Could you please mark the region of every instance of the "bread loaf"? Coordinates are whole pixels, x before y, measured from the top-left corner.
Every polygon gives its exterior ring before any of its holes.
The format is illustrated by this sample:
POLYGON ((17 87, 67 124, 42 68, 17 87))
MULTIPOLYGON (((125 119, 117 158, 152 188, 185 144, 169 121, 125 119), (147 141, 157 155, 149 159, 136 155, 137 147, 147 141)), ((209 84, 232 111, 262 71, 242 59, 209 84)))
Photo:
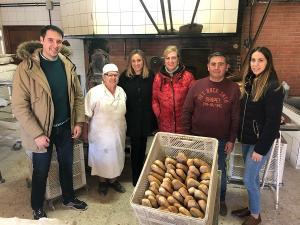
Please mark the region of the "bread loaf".
POLYGON ((199 183, 201 184, 198 186, 198 189, 205 193, 207 196, 208 194, 208 187, 204 184, 199 183))
POLYGON ((179 209, 180 210, 178 211, 184 215, 188 216, 192 216, 190 212, 185 208, 184 207, 180 207, 179 209))
POLYGON ((210 180, 202 180, 201 179, 200 184, 205 184, 208 188, 209 186, 210 180))
POLYGON ((210 172, 210 168, 206 166, 200 166, 199 170, 201 173, 205 173, 210 172))
POLYGON ((185 165, 181 163, 177 163, 176 166, 176 168, 181 169, 186 173, 188 172, 188 167, 185 165))
POLYGON ((208 163, 207 163, 201 159, 197 158, 194 158, 194 165, 199 168, 202 166, 205 166, 210 167, 208 163))
POLYGON ((192 199, 187 202, 187 207, 188 209, 192 208, 196 208, 200 210, 200 207, 195 199, 192 199))
POLYGON ((179 212, 178 208, 174 206, 169 206, 168 209, 170 212, 177 213, 179 212))
POLYGON ((210 180, 211 173, 209 172, 201 174, 201 180, 210 180))
POLYGON ((193 217, 200 218, 204 218, 204 216, 203 212, 202 212, 197 208, 192 207, 191 209, 190 207, 190 213, 193 217))
POLYGON ((187 198, 185 197, 189 195, 189 194, 186 188, 185 187, 181 187, 178 191, 184 199, 185 198, 187 198))
POLYGON ((206 201, 207 199, 207 195, 203 192, 197 189, 196 189, 194 193, 194 197, 198 200, 200 200, 201 199, 206 201))
POLYGON ((151 195, 149 195, 148 198, 153 208, 158 208, 158 204, 155 197, 151 195))
POLYGON ((185 172, 181 169, 176 169, 175 171, 178 176, 183 180, 181 181, 185 181, 186 180, 186 176, 185 172))
POLYGON ((151 167, 152 171, 160 175, 161 176, 162 176, 161 182, 165 174, 165 170, 161 169, 160 167, 155 164, 152 164, 151 167))
POLYGON ((144 195, 146 196, 144 197, 148 197, 150 195, 155 196, 155 194, 150 190, 146 190, 144 195))
POLYGON ((184 204, 184 198, 178 191, 174 191, 172 194, 172 195, 179 203, 184 204))
POLYGON ((192 159, 188 159, 186 164, 187 164, 188 167, 192 166, 193 164, 194 166, 194 160, 192 159))
POLYGON ((175 178, 172 182, 172 183, 174 190, 178 190, 182 187, 185 187, 186 188, 185 184, 184 184, 180 181, 176 179, 175 178))
POLYGON ((187 195, 184 200, 184 206, 186 206, 187 208, 188 202, 188 201, 193 200, 195 200, 193 196, 189 195, 187 195))
POLYGON ((150 200, 146 198, 143 198, 141 202, 143 206, 152 207, 150 200))
POLYGON ((167 200, 164 196, 160 195, 157 195, 156 198, 157 202, 159 205, 160 206, 166 207, 166 208, 170 206, 167 200))
POLYGON ((176 166, 177 161, 174 159, 170 157, 167 157, 165 160, 165 165, 170 164, 174 164, 172 165, 176 166))
POLYGON ((158 189, 160 194, 166 198, 172 195, 171 193, 166 190, 166 189, 161 186, 160 185, 159 189, 158 189))
POLYGON ((188 159, 186 155, 182 152, 179 152, 176 157, 176 159, 179 163, 186 164, 188 159))
POLYGON ((173 182, 167 181, 163 181, 163 184, 162 182, 161 187, 165 188, 168 192, 172 193, 173 192, 172 183, 173 182))
POLYGON ((179 203, 180 205, 180 202, 175 198, 174 197, 172 193, 172 196, 167 197, 167 201, 168 201, 170 205, 174 205, 175 203, 179 203))
POLYGON ((167 172, 171 169, 175 170, 176 168, 173 164, 169 163, 166 165, 167 171, 167 172))
POLYGON ((189 167, 189 171, 190 171, 196 175, 198 177, 200 175, 200 171, 196 168, 197 167, 193 165, 189 167))
POLYGON ((206 206, 207 204, 205 200, 201 199, 198 201, 198 203, 200 207, 202 212, 205 213, 206 211, 206 206))
POLYGON ((161 168, 162 170, 166 171, 166 167, 163 162, 159 160, 155 160, 154 163, 155 164, 161 168))
POLYGON ((154 172, 150 171, 148 177, 148 181, 150 182, 154 181, 158 183, 160 185, 163 179, 163 177, 158 174, 154 172), (155 178, 157 179, 153 179, 153 177, 155 178))
POLYGON ((187 188, 190 189, 188 188, 193 187, 198 188, 198 187, 200 184, 198 181, 192 178, 189 178, 187 181, 187 188))

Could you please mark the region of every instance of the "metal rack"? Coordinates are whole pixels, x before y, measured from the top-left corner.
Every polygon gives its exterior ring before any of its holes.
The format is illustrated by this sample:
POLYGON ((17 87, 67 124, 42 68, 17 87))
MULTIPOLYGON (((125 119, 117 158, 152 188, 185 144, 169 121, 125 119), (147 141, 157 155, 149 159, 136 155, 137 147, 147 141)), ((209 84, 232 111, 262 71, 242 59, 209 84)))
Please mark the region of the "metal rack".
MULTIPOLYGON (((9 99, 11 102, 12 92, 12 81, 0 81, 0 87, 6 87, 8 90, 9 99)), ((20 139, 17 139, 15 143, 13 144, 12 149, 12 150, 16 151, 21 149, 22 147, 22 143, 20 139)), ((12 113, 12 117, 14 118, 14 116, 12 113)))
MULTIPOLYGON (((279 201, 279 189, 282 184, 283 174, 285 162, 285 158, 287 145, 283 140, 281 136, 281 131, 280 133, 280 137, 274 141, 273 146, 272 144, 271 154, 269 158, 266 162, 259 174, 260 176, 261 188, 268 187, 275 191, 276 197, 275 204, 275 208, 278 209, 279 201)), ((230 155, 228 173, 229 182, 234 182, 238 181, 238 182, 242 183, 244 171, 244 163, 241 150, 241 143, 236 143, 234 150, 230 155)))

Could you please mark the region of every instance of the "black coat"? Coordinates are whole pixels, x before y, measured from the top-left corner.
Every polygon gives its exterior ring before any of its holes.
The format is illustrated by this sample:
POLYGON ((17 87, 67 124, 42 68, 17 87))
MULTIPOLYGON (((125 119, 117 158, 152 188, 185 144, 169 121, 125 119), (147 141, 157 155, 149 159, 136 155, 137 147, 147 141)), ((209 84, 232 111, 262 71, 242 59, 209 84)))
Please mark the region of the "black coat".
POLYGON ((127 95, 126 106, 127 135, 131 137, 145 137, 151 134, 157 128, 157 124, 156 119, 152 110, 152 86, 154 77, 153 72, 150 72, 148 78, 143 79, 141 75, 135 75, 132 77, 126 77, 126 70, 121 74, 118 85, 122 87, 127 95))
MULTIPOLYGON (((238 138, 241 143, 255 145, 254 151, 259 154, 266 155, 272 145, 274 141, 279 135, 280 124, 283 105, 284 90, 280 85, 275 74, 272 74, 268 80, 267 87, 261 98, 257 102, 253 102, 251 96, 246 93, 241 100, 240 121, 240 129, 238 134, 238 138)), ((246 81, 246 92, 251 93, 252 86, 253 80, 255 76, 253 74, 247 76, 246 81)))

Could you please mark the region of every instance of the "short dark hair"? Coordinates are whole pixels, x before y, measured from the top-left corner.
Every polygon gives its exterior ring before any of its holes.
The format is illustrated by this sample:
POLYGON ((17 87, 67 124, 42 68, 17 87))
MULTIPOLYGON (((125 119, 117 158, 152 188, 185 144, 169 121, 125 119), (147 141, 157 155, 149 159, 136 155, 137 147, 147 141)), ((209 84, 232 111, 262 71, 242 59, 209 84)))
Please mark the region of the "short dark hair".
POLYGON ((41 35, 44 39, 45 35, 46 37, 46 33, 48 30, 52 30, 58 32, 62 37, 63 39, 64 35, 64 32, 58 27, 54 25, 48 25, 44 27, 43 27, 40 32, 40 37, 41 35))
POLYGON ((229 60, 228 56, 223 53, 224 52, 217 51, 212 53, 208 56, 208 64, 210 62, 211 58, 218 56, 224 57, 225 59, 226 64, 229 64, 229 60))

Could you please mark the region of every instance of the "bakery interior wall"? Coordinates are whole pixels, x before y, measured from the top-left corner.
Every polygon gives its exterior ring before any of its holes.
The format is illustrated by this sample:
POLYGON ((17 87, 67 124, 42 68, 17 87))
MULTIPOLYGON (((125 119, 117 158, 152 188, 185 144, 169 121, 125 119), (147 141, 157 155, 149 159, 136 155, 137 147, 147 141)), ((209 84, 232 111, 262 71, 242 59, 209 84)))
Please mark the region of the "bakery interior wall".
MULTIPOLYGON (((300 2, 277 2, 273 1, 263 27, 255 45, 256 46, 266 46, 272 51, 276 70, 277 70, 278 76, 281 81, 286 81, 290 87, 289 96, 300 96, 300 68, 299 64, 300 60, 300 15, 300 2)), ((252 10, 252 26, 250 30, 251 36, 253 38, 256 32, 266 7, 268 3, 256 3, 252 10)), ((243 20, 241 44, 241 56, 243 61, 248 49, 243 47, 245 42, 248 38, 249 32, 250 7, 247 7, 244 12, 243 20)))
POLYGON ((206 67, 207 61, 207 56, 214 51, 222 51, 229 55, 231 67, 228 76, 234 73, 240 68, 240 50, 238 44, 240 40, 237 35, 214 36, 180 37, 179 35, 175 37, 140 38, 127 38, 129 39, 117 38, 103 39, 99 38, 95 39, 90 39, 85 41, 85 47, 89 54, 93 52, 92 47, 97 48, 97 42, 99 47, 109 52, 110 56, 110 61, 118 65, 120 71, 126 70, 127 61, 127 57, 131 50, 138 48, 143 50, 145 52, 149 66, 155 71, 157 68, 156 64, 153 64, 151 59, 154 57, 162 57, 162 53, 165 47, 169 45, 175 45, 180 48, 181 60, 188 69, 192 71, 197 79, 207 76, 207 71, 206 67))

